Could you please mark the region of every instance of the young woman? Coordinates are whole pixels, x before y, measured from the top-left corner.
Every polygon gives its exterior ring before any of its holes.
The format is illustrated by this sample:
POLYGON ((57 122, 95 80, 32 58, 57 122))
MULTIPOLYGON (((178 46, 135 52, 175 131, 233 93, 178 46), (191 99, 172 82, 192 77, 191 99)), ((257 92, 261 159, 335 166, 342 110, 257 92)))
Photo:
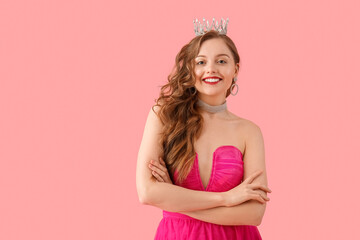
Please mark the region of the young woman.
POLYGON ((217 30, 210 30, 195 37, 183 47, 176 57, 176 64, 173 71, 168 78, 168 83, 162 87, 160 95, 148 115, 138 155, 136 175, 136 184, 140 202, 163 209, 163 217, 157 229, 155 239, 262 239, 257 227, 261 223, 268 199, 267 192, 272 192, 267 186, 264 145, 261 129, 254 122, 237 116, 228 110, 226 99, 230 94, 236 95, 238 88, 236 83, 240 60, 235 44, 225 33, 217 30))

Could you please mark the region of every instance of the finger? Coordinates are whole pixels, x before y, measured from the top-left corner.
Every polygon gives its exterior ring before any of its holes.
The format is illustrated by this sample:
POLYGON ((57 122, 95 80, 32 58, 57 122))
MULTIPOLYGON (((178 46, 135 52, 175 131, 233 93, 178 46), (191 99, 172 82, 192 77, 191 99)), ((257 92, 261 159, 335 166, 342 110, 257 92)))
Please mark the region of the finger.
POLYGON ((160 157, 160 163, 164 164, 162 165, 165 166, 166 166, 166 164, 164 160, 160 157))
POLYGON ((152 165, 151 169, 155 171, 158 175, 162 176, 162 178, 165 178, 167 174, 167 172, 162 170, 159 165, 155 166, 156 165, 152 165))
POLYGON ((266 192, 270 192, 268 193, 272 192, 268 187, 260 184, 250 184, 250 187, 251 185, 253 189, 260 189, 266 192))
POLYGON ((264 195, 260 193, 259 194, 259 198, 260 198, 262 203, 265 203, 267 200, 269 198, 264 195))
POLYGON ((260 194, 261 196, 265 201, 269 201, 271 199, 268 197, 264 194, 260 194))
MULTIPOLYGON (((162 178, 165 182, 172 183, 172 182, 169 175, 168 170, 169 169, 165 168, 167 167, 160 164, 155 161, 157 163, 154 163, 153 168, 162 178)), ((161 158, 158 159, 160 159, 164 162, 161 158)), ((154 162, 153 160, 152 162, 154 162)))
POLYGON ((257 193, 253 194, 253 199, 258 201, 262 203, 265 203, 266 202, 262 197, 260 194, 255 194, 257 193))
POLYGON ((262 196, 258 197, 261 199, 261 203, 264 204, 267 202, 267 201, 262 198, 262 196))
POLYGON ((261 194, 262 198, 266 201, 269 201, 271 199, 264 194, 261 194))
POLYGON ((156 178, 158 181, 163 182, 164 182, 164 181, 161 176, 160 176, 154 171, 152 171, 152 173, 156 178))
POLYGON ((263 172, 263 170, 259 170, 257 171, 248 177, 245 181, 248 183, 250 183, 258 176, 263 172))
POLYGON ((167 172, 167 168, 160 164, 159 162, 155 161, 154 161, 153 165, 160 169, 164 172, 167 172))
POLYGON ((158 176, 159 174, 160 176, 161 170, 154 165, 153 164, 149 164, 148 167, 153 171, 157 172, 158 176))
POLYGON ((268 197, 267 197, 266 193, 262 190, 255 190, 255 192, 261 196, 262 196, 263 199, 267 201, 271 199, 268 197))
POLYGON ((161 165, 164 169, 165 171, 165 168, 167 172, 166 162, 165 164, 164 160, 160 160, 160 167, 161 165))

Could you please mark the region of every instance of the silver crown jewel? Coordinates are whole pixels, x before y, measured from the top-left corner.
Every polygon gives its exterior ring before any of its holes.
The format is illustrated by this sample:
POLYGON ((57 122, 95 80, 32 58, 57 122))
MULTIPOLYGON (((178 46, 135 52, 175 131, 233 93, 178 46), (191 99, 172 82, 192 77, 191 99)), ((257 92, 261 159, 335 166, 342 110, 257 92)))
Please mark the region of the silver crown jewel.
POLYGON ((218 31, 221 34, 226 35, 227 31, 227 27, 229 20, 229 18, 226 19, 226 23, 225 21, 222 17, 219 25, 218 21, 217 20, 215 25, 215 18, 213 18, 213 21, 211 25, 210 26, 208 21, 207 20, 205 24, 205 18, 203 18, 203 23, 202 25, 198 19, 197 18, 195 22, 195 19, 193 20, 194 26, 195 35, 197 36, 202 35, 209 31, 214 27, 214 30, 218 31))

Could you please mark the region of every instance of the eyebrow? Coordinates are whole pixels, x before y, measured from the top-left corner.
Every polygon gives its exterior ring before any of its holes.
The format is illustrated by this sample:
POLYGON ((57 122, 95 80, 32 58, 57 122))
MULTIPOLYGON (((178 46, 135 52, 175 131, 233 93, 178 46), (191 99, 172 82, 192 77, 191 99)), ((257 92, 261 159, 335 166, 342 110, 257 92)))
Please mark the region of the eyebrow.
MULTIPOLYGON (((220 54, 216 55, 216 57, 221 56, 228 56, 226 57, 231 58, 226 54, 220 54)), ((207 56, 201 55, 196 56, 199 57, 205 57, 207 56)))

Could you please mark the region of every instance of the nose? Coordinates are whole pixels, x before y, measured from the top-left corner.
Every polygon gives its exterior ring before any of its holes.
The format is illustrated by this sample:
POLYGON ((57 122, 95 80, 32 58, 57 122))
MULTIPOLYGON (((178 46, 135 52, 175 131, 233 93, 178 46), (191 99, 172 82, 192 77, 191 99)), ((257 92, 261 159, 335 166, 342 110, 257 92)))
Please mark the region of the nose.
POLYGON ((206 71, 207 73, 211 73, 216 72, 217 68, 216 70, 216 65, 211 61, 210 60, 206 66, 206 71))

